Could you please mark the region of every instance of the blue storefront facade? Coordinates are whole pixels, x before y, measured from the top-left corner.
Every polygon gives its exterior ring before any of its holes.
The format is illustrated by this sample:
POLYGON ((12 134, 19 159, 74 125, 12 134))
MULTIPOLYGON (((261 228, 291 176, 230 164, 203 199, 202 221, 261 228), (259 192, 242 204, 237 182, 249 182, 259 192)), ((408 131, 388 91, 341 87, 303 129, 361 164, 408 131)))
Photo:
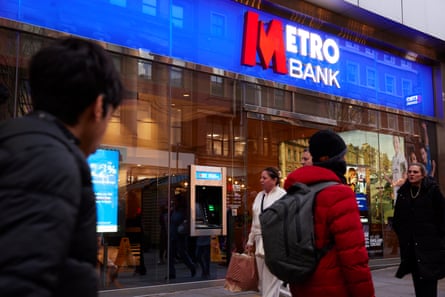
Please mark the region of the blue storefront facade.
MULTIPOLYGON (((288 173, 300 166, 301 156, 311 135, 321 129, 332 129, 340 133, 348 145, 348 182, 356 193, 369 254, 374 258, 397 257, 397 241, 391 229, 394 194, 392 184, 397 174, 404 175, 412 156, 429 165, 429 174, 443 181, 439 161, 441 140, 437 138, 443 119, 441 61, 432 57, 417 58, 419 53, 397 47, 389 37, 378 42, 371 37, 358 38, 342 29, 328 30, 318 22, 310 22, 267 5, 245 5, 238 1, 220 0, 208 1, 106 0, 40 1, 3 1, 0 7, 0 83, 5 99, 0 102, 0 120, 20 116, 31 110, 27 82, 27 63, 32 54, 55 38, 68 34, 97 41, 110 52, 122 76, 126 90, 124 104, 113 116, 102 146, 101 157, 89 162, 98 168, 105 163, 115 191, 109 198, 99 194, 98 207, 107 219, 98 223, 98 235, 105 239, 110 259, 129 271, 143 264, 148 272, 145 276, 147 285, 168 282, 168 261, 176 261, 177 267, 184 266, 180 260, 169 257, 169 246, 163 224, 173 198, 182 193, 189 193, 189 165, 226 167, 228 233, 211 237, 211 278, 221 278, 220 264, 226 262, 231 250, 242 250, 249 231, 253 198, 261 189, 259 178, 262 168, 274 166, 280 169, 283 181, 288 173), (396 156, 405 160, 399 168, 393 167, 396 156), (126 252, 127 242, 133 252, 126 252)), ((191 236, 188 241, 189 253, 194 257, 197 239, 191 236)))

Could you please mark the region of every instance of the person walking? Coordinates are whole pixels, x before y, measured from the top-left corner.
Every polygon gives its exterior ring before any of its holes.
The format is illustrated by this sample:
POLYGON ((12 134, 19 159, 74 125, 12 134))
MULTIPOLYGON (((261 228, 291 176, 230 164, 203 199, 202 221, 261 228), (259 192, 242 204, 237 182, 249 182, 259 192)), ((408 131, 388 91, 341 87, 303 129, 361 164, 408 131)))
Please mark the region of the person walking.
POLYGON ((413 281, 415 293, 416 297, 437 297, 437 292, 438 280, 445 277, 445 199, 440 190, 437 182, 432 177, 428 176, 425 166, 420 163, 411 163, 408 169, 408 179, 399 190, 394 212, 393 227, 399 239, 400 253, 401 261, 395 277, 401 278, 407 274, 411 273, 413 281))
MULTIPOLYGON (((173 209, 171 213, 170 222, 170 242, 169 265, 169 274, 168 279, 175 279, 176 275, 175 260, 177 255, 179 255, 184 264, 187 266, 191 273, 191 277, 194 277, 196 274, 196 268, 194 264, 188 251, 187 239, 189 234, 187 228, 183 225, 187 220, 186 210, 187 204, 185 195, 181 193, 181 194, 176 195, 173 204, 173 209)), ((184 224, 187 226, 189 224, 184 224)))
POLYGON ((97 254, 96 223, 96 208, 89 167, 85 159, 98 148, 112 114, 122 101, 122 86, 120 78, 111 58, 100 45, 89 41, 68 36, 57 40, 47 47, 41 49, 31 58, 29 70, 29 83, 34 111, 20 118, 9 120, 0 124, 0 207, 2 214, 0 220, 0 245, 2 249, 0 256, 0 296, 5 297, 40 297, 70 296, 96 297, 98 288, 98 278, 96 270, 97 254))
POLYGON ((309 149, 312 156, 313 166, 305 166, 295 170, 287 176, 284 185, 285 191, 297 182, 309 185, 321 182, 334 181, 340 184, 330 186, 319 192, 315 200, 314 219, 315 245, 320 249, 333 242, 333 245, 321 259, 315 271, 305 282, 288 284, 293 297, 315 296, 320 297, 348 297, 352 296, 369 297, 374 297, 374 288, 371 273, 368 264, 368 253, 365 246, 364 233, 354 192, 346 183, 345 173, 347 168, 345 158, 347 150, 346 144, 340 136, 334 132, 327 130, 320 130, 309 139, 309 149))
POLYGON ((196 240, 196 257, 199 264, 201 268, 201 278, 204 279, 209 279, 210 277, 210 258, 211 236, 198 236, 196 240))
POLYGON ((268 257, 264 253, 259 216, 263 211, 286 193, 279 185, 280 180, 279 175, 279 171, 273 167, 267 167, 262 171, 260 180, 263 190, 258 193, 254 201, 252 208, 252 224, 245 250, 250 254, 253 250, 254 245, 255 247, 255 257, 258 270, 259 284, 259 289, 262 297, 278 297, 279 295, 281 281, 269 271, 265 263, 264 257, 268 257))

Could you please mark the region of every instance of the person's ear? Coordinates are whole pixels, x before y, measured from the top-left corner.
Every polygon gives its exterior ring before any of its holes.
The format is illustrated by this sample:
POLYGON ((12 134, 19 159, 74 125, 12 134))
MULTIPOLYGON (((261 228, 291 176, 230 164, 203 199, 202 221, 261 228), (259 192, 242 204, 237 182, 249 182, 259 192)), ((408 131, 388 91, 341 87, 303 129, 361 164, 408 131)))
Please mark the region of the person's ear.
POLYGON ((100 121, 103 117, 104 116, 103 111, 104 113, 103 107, 104 101, 104 97, 102 94, 98 96, 93 104, 94 120, 96 121, 100 121))

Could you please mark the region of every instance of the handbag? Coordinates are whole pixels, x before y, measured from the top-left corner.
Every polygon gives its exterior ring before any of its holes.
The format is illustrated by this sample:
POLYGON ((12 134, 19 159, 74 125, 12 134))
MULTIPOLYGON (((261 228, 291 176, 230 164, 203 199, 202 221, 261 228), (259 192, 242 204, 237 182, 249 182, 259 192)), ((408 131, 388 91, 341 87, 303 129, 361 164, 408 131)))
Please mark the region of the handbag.
POLYGON ((258 274, 255 257, 251 254, 242 253, 237 253, 233 252, 230 261, 225 278, 224 288, 231 292, 252 291, 258 291, 258 274))

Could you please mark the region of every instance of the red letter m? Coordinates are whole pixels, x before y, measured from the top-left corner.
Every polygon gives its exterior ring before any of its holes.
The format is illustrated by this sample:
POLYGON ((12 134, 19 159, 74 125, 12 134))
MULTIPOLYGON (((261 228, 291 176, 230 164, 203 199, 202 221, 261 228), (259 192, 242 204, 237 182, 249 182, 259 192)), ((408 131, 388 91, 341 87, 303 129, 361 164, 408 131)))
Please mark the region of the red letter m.
POLYGON ((257 49, 261 61, 262 67, 265 69, 269 68, 271 60, 273 59, 273 66, 274 72, 285 74, 287 73, 286 61, 283 34, 282 22, 277 20, 272 20, 269 24, 267 32, 265 31, 263 22, 258 20, 258 14, 251 12, 246 12, 245 16, 244 33, 241 64, 251 66, 256 66, 256 57, 257 49))

